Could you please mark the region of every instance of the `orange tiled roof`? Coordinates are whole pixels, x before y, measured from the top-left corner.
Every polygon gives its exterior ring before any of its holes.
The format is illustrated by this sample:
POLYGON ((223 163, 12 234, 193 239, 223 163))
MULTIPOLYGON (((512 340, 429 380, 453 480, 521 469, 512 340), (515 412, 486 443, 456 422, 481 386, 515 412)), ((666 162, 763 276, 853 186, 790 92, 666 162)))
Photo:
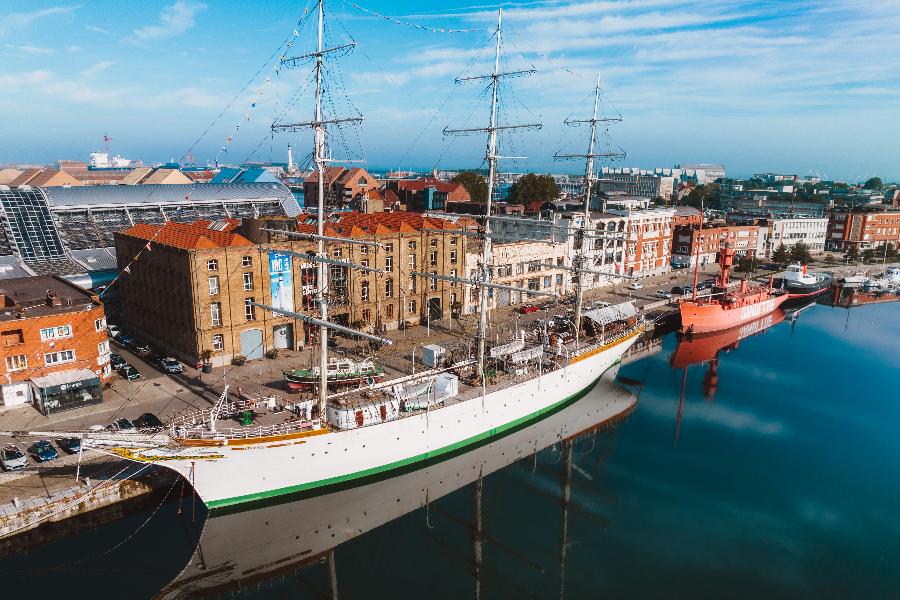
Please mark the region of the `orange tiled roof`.
MULTIPOLYGON (((392 213, 382 213, 364 214, 357 212, 338 213, 339 221, 326 223, 325 235, 337 237, 384 234, 402 232, 412 232, 424 229, 454 230, 459 228, 447 220, 432 217, 426 218, 419 213, 396 211, 392 213)), ((316 230, 315 226, 298 223, 298 231, 314 233, 316 230)))
POLYGON ((206 229, 198 226, 189 224, 169 222, 162 226, 140 223, 122 233, 128 235, 156 243, 160 243, 184 249, 216 248, 238 246, 253 246, 250 241, 237 234, 206 229))

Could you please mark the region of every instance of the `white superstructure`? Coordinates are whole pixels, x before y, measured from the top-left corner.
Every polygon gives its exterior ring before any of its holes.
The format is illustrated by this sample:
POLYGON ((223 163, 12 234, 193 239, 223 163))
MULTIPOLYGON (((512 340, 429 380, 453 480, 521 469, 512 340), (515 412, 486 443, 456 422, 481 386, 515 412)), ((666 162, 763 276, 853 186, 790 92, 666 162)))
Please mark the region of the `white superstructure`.
POLYGON ((133 161, 129 159, 124 159, 117 156, 111 158, 109 154, 100 152, 94 152, 90 154, 90 166, 93 168, 122 168, 130 166, 133 161))

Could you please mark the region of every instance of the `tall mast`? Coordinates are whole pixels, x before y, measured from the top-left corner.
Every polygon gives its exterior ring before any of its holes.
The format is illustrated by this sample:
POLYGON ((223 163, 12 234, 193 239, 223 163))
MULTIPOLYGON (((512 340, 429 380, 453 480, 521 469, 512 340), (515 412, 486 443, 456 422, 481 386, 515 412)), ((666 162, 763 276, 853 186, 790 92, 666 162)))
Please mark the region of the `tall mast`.
MULTIPOLYGON (((323 73, 322 42, 324 21, 322 0, 318 1, 318 21, 316 77, 315 136, 315 158, 318 174, 319 184, 317 188, 317 235, 324 236, 324 192, 326 167, 325 158, 325 134, 322 122, 321 102, 323 73)), ((318 401, 318 412, 320 419, 325 420, 325 408, 327 393, 327 330, 320 327, 318 334, 320 353, 320 374, 318 401)), ((327 321, 327 304, 324 293, 326 282, 326 264, 319 261, 317 277, 317 298, 321 321, 327 321)), ((317 241, 317 256, 325 258, 324 240, 320 237, 317 241)))
MULTIPOLYGON (((589 206, 593 179, 593 159, 600 88, 600 73, 598 72, 593 115, 591 122, 591 133, 589 147, 586 162, 586 167, 584 185, 584 204, 583 227, 586 230, 589 220, 590 210, 589 206)), ((576 342, 575 346, 577 349, 580 335, 580 327, 583 309, 583 275, 582 271, 576 271, 576 321, 575 334, 576 342)), ((575 267, 584 268, 585 245, 589 243, 586 237, 581 235, 581 248, 578 249, 579 254, 575 267)))
POLYGON ((589 206, 593 179, 593 160, 597 157, 623 157, 627 154, 610 152, 604 153, 594 153, 597 122, 619 122, 621 118, 606 119, 597 117, 600 92, 600 72, 598 72, 595 90, 595 100, 592 118, 587 120, 565 120, 566 125, 575 125, 586 122, 591 124, 591 132, 588 152, 584 155, 554 155, 554 159, 586 158, 584 189, 584 207, 583 222, 581 228, 580 247, 576 248, 577 255, 574 262, 576 269, 576 319, 575 323, 576 337, 576 349, 578 345, 583 308, 583 272, 587 272, 583 263, 587 260, 586 254, 587 236, 583 234, 589 228, 590 212, 589 206))
MULTIPOLYGON (((491 251, 490 222, 491 218, 492 190, 496 173, 496 161, 500 158, 513 158, 496 155, 497 131, 516 129, 539 129, 542 124, 514 125, 497 125, 497 106, 499 78, 504 76, 529 75, 537 71, 532 69, 502 73, 499 72, 499 63, 502 19, 502 9, 498 9, 498 27, 496 33, 495 66, 493 74, 455 79, 457 83, 470 82, 492 78, 492 98, 490 124, 488 128, 479 128, 452 130, 444 128, 444 134, 467 134, 487 131, 489 135, 487 158, 489 169, 487 184, 488 188, 484 229, 484 242, 481 265, 481 281, 476 284, 482 287, 496 287, 488 282, 490 275, 491 251)), ((487 314, 488 300, 486 290, 482 289, 480 299, 480 312, 476 365, 478 377, 483 379, 484 370, 485 331, 487 324, 487 314)))
MULTIPOLYGON (((493 86, 489 136, 489 143, 487 159, 489 168, 487 187, 486 217, 491 216, 492 195, 496 164, 496 109, 498 90, 499 58, 502 17, 502 7, 498 12, 498 26, 496 34, 495 66, 492 85, 493 86)), ((488 299, 487 289, 482 289, 480 295, 480 315, 478 335, 477 366, 479 378, 483 377, 485 344, 485 333, 487 321, 488 299)), ((484 239, 482 262, 482 282, 488 282, 490 273, 491 253, 491 239, 486 235, 484 239)), ((486 234, 490 235, 490 219, 486 218, 484 228, 486 234)))

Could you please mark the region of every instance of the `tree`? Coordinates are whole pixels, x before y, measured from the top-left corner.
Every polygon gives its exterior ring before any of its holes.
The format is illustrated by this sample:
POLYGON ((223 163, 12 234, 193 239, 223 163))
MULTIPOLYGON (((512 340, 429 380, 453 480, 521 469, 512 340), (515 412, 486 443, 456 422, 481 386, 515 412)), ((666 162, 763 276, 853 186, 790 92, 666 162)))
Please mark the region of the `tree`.
POLYGON ((895 246, 890 241, 885 244, 880 245, 877 249, 877 255, 884 258, 888 260, 893 259, 897 256, 897 250, 895 246))
POLYGON ((834 264, 836 261, 835 257, 832 255, 830 254, 826 256, 825 261, 829 264, 834 264))
POLYGON ((722 186, 717 183, 711 183, 709 184, 699 185, 693 188, 689 194, 682 199, 681 204, 698 208, 702 207, 709 208, 717 196, 718 191, 722 186))
POLYGON ((470 171, 463 171, 454 176, 449 182, 461 184, 467 191, 472 201, 485 203, 487 200, 487 183, 484 176, 470 171))
POLYGON ((878 177, 873 177, 866 181, 863 187, 864 189, 879 190, 883 188, 882 180, 878 177))
POLYGON ((790 250, 790 260, 794 262, 798 262, 802 264, 808 264, 813 261, 808 245, 801 241, 799 241, 793 245, 790 250))
POLYGON ((758 259, 754 256, 748 254, 740 257, 736 268, 738 271, 746 274, 755 273, 758 267, 758 259))
POLYGON ((856 263, 859 259, 859 251, 856 245, 850 247, 847 253, 847 258, 851 261, 856 263))
POLYGON ((868 262, 872 260, 876 256, 876 252, 873 248, 868 248, 863 251, 862 256, 864 262, 868 262))
POLYGON ((545 202, 557 200, 561 193, 561 189, 556 183, 552 176, 548 175, 537 175, 533 173, 529 173, 524 175, 515 183, 510 188, 508 192, 508 202, 527 206, 534 202, 545 202))
POLYGON ((790 252, 782 241, 779 245, 774 252, 772 256, 772 261, 778 264, 786 264, 790 259, 790 252))

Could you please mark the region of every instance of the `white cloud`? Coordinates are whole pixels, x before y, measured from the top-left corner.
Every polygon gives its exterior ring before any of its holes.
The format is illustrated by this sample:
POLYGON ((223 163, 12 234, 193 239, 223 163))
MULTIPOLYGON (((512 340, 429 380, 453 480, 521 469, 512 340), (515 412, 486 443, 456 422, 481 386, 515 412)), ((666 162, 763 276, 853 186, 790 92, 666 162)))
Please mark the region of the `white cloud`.
MULTIPOLYGON (((763 435, 783 435, 785 427, 781 422, 766 420, 746 410, 738 410, 719 403, 697 402, 686 401, 682 413, 682 424, 692 421, 698 421, 723 427, 735 432, 745 432, 763 435)), ((655 416, 670 419, 676 415, 677 405, 670 401, 646 395, 640 401, 639 410, 643 410, 655 416)))
POLYGON ((178 1, 174 5, 165 7, 161 13, 159 25, 149 25, 141 29, 135 29, 134 34, 142 40, 169 37, 183 34, 187 30, 195 25, 194 14, 200 10, 206 8, 206 4, 178 1))
POLYGON ((16 49, 25 52, 33 54, 38 54, 51 55, 55 52, 51 49, 47 48, 42 48, 31 46, 15 46, 10 44, 6 44, 5 47, 16 49))
POLYGON ((84 25, 85 29, 96 32, 102 33, 108 35, 112 35, 112 33, 108 31, 95 26, 89 25, 84 25))
POLYGON ((118 61, 103 61, 97 63, 91 67, 82 72, 85 77, 89 77, 99 73, 103 71, 114 64, 118 61))
POLYGON ((13 13, 0 17, 0 35, 13 29, 22 27, 34 21, 47 16, 70 13, 80 7, 80 5, 65 7, 56 7, 28 13, 13 13))

